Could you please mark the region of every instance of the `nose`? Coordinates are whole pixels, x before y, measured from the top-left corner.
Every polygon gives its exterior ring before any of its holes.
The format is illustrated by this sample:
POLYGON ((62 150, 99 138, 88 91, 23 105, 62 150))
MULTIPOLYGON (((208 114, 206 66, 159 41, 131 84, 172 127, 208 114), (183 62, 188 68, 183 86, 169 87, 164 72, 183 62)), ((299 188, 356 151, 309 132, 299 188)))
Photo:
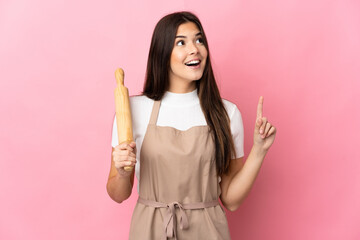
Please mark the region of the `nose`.
POLYGON ((189 47, 189 54, 191 55, 199 53, 198 52, 198 46, 196 44, 193 43, 188 45, 189 47))

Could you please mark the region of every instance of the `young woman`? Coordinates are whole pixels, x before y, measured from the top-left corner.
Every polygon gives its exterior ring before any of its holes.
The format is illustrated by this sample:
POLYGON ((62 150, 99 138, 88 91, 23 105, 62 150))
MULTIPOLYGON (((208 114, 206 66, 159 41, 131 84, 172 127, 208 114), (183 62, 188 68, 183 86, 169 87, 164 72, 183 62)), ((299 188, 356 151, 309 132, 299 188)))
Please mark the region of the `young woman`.
POLYGON ((218 197, 228 210, 235 211, 247 195, 253 184, 267 152, 274 141, 276 130, 262 114, 263 96, 259 100, 254 135, 254 144, 245 164, 243 166, 243 143, 244 135, 241 114, 235 104, 221 98, 213 73, 206 36, 199 19, 193 14, 188 12, 177 12, 163 17, 157 24, 153 33, 148 59, 146 78, 142 95, 130 97, 135 143, 118 145, 117 138, 116 119, 114 119, 112 144, 113 148, 111 166, 107 187, 108 195, 119 204, 131 195, 135 173, 138 180, 138 189, 139 197, 132 216, 129 239, 165 239, 169 238, 182 239, 230 239, 229 231, 225 212, 219 204, 218 197), (126 166, 135 166, 133 171, 128 172, 122 169, 126 166))

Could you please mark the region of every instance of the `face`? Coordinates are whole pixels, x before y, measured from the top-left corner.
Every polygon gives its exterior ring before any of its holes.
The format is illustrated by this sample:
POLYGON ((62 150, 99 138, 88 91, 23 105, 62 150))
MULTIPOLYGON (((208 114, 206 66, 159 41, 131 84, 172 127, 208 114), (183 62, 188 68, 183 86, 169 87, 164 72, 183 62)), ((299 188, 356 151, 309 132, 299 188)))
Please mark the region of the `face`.
POLYGON ((203 43, 202 36, 198 28, 195 23, 191 22, 186 22, 188 23, 181 24, 178 28, 170 60, 170 68, 169 73, 170 87, 178 86, 184 88, 192 86, 196 86, 194 81, 198 80, 202 77, 205 66, 208 53, 204 44, 203 43))

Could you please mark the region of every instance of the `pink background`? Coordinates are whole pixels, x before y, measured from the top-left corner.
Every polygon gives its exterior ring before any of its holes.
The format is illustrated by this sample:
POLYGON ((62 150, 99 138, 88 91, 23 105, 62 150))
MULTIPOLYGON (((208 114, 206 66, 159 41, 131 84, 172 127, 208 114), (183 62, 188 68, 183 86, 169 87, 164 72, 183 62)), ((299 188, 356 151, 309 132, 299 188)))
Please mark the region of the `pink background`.
POLYGON ((118 67, 125 68, 126 82, 131 94, 139 94, 142 88, 149 45, 154 26, 163 15, 176 10, 191 10, 200 17, 208 37, 215 71, 222 96, 237 104, 243 116, 245 132, 245 158, 251 149, 257 102, 260 95, 264 95, 264 114, 278 129, 277 137, 265 160, 253 188, 248 197, 236 212, 227 212, 232 238, 248 240, 267 239, 360 239, 360 174, 359 133, 360 1, 329 0, 307 1, 282 0, 274 1, 168 1, 87 1, 20 1, 1 0, 0 5, 0 205, 0 239, 127 239, 131 215, 137 197, 136 184, 130 199, 119 205, 110 199, 105 188, 110 165, 111 151, 111 133, 114 111, 113 90, 115 86, 114 70, 118 67))

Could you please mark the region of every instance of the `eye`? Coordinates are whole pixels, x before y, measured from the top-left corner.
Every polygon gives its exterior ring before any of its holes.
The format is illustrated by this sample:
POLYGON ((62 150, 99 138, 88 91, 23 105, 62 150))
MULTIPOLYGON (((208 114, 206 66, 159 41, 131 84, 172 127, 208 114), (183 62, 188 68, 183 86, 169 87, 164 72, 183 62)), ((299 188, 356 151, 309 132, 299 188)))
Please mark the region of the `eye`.
POLYGON ((201 38, 199 38, 195 41, 198 43, 203 44, 203 39, 201 38))
POLYGON ((177 46, 181 46, 184 45, 184 41, 182 40, 181 40, 177 42, 176 43, 177 46))

